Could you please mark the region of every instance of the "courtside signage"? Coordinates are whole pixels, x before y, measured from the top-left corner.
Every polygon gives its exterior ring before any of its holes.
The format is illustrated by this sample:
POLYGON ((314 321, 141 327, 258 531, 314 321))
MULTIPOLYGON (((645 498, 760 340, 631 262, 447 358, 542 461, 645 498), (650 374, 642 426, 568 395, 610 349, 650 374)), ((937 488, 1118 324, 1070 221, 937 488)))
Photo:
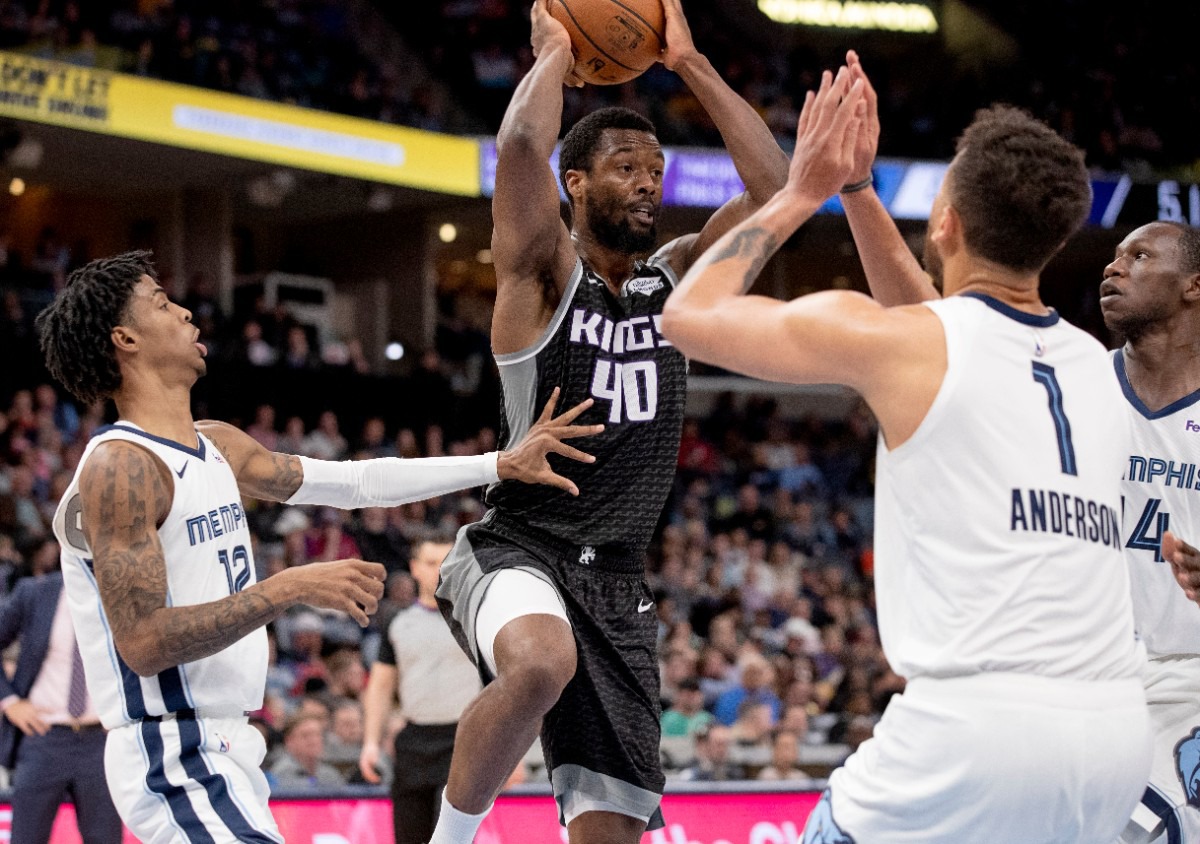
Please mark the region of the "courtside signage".
POLYGON ((0 115, 247 159, 457 195, 479 196, 478 141, 228 94, 0 51, 0 115))

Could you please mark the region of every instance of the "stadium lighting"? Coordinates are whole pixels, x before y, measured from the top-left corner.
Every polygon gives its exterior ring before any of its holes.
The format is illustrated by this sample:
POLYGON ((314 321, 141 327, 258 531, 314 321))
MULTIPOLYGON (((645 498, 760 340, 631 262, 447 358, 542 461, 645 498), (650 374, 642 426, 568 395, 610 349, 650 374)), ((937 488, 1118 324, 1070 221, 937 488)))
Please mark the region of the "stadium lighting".
POLYGON ((492 253, 490 249, 485 248, 478 251, 476 255, 476 261, 481 264, 491 264, 493 261, 492 253))
POLYGON ((399 361, 404 356, 404 348, 401 343, 393 341, 385 346, 385 357, 390 361, 399 361))
POLYGON ((24 180, 18 177, 16 177, 11 180, 9 187, 9 191, 12 196, 20 196, 25 192, 26 184, 24 180))
POLYGON ((876 2, 870 0, 769 0, 758 0, 757 4, 760 11, 772 20, 781 23, 846 29, 877 30, 911 33, 933 33, 938 31, 938 22, 931 8, 923 3, 909 2, 876 2))
POLYGON ((456 227, 451 223, 445 223, 440 226, 438 233, 439 239, 444 243, 451 243, 455 241, 458 233, 456 227))

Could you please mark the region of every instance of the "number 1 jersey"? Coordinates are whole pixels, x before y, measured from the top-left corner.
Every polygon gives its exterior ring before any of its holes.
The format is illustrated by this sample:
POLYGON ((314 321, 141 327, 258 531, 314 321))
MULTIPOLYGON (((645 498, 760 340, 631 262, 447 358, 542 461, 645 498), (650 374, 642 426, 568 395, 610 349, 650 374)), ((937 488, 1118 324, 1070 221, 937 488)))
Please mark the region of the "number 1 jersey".
POLYGON ((84 661, 87 684, 104 726, 110 729, 145 717, 194 708, 236 714, 262 708, 268 657, 266 630, 260 627, 215 655, 164 670, 153 677, 139 677, 118 654, 98 591, 93 556, 82 531, 82 509, 79 485, 81 471, 99 444, 114 440, 130 441, 155 455, 171 471, 174 488, 170 511, 158 529, 167 577, 166 606, 194 605, 219 600, 256 582, 249 527, 234 474, 214 444, 197 431, 195 448, 154 436, 127 421, 99 429, 86 447, 74 477, 54 515, 54 531, 60 544, 66 597, 84 661))
POLYGON ((944 325, 947 370, 935 400, 911 438, 892 450, 880 439, 877 468, 876 581, 880 636, 888 661, 903 677, 955 677, 990 671, 1090 681, 1140 677, 1146 654, 1135 638, 1129 581, 1122 553, 1120 479, 1129 444, 1129 428, 1103 346, 1053 313, 1042 317, 1021 312, 989 297, 966 293, 926 304, 944 325))
POLYGON ((1156 411, 1150 411, 1137 396, 1128 381, 1122 351, 1115 351, 1112 362, 1125 400, 1121 403, 1131 419, 1133 444, 1123 476, 1124 533, 1123 538, 1131 580, 1135 623, 1150 656, 1200 655, 1200 608, 1186 597, 1160 553, 1161 535, 1166 529, 1195 547, 1200 544, 1200 391, 1156 411))
POLYGON ((576 424, 605 424, 602 434, 569 443, 596 457, 595 463, 583 464, 550 454, 555 471, 575 481, 580 491, 578 498, 554 487, 503 480, 489 488, 487 502, 508 516, 574 544, 593 547, 598 554, 643 555, 672 485, 677 463, 686 393, 687 361, 661 334, 661 310, 676 281, 667 261, 657 255, 639 265, 616 297, 605 282, 579 260, 548 328, 532 347, 517 353, 496 356, 503 387, 501 431, 501 447, 510 447, 525 435, 557 385, 562 388, 557 411, 561 412, 590 397, 596 402, 576 424))

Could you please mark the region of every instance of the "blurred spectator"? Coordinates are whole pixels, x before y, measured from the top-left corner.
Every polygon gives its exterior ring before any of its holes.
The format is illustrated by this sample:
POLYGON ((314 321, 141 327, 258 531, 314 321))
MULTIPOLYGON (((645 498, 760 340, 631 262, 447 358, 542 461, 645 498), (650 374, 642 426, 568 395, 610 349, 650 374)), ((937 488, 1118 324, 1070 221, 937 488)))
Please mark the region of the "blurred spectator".
POLYGON ((662 735, 667 737, 678 736, 693 736, 710 726, 715 720, 714 716, 703 708, 703 695, 698 681, 694 678, 688 678, 679 683, 678 691, 670 708, 664 711, 661 719, 662 735))
POLYGON ((390 523, 387 509, 375 507, 361 509, 357 523, 353 527, 351 533, 360 550, 362 559, 383 564, 387 568, 389 575, 399 571, 406 571, 410 550, 409 544, 399 529, 390 523))
POLYGON ((254 422, 245 429, 247 433, 262 446, 270 451, 278 451, 280 437, 275 428, 275 408, 270 404, 263 403, 256 408, 254 422))
POLYGON ((320 718, 312 715, 300 714, 289 720, 283 731, 284 751, 271 767, 272 788, 282 791, 323 790, 340 788, 347 782, 334 767, 322 761, 324 753, 324 726, 320 718))
POLYGON ((682 771, 679 778, 686 781, 711 782, 745 779, 746 773, 743 767, 730 761, 730 751, 732 743, 731 733, 728 727, 717 724, 697 733, 695 746, 696 760, 694 764, 682 771))
POLYGON ((767 781, 800 781, 809 782, 810 777, 797 767, 800 743, 796 734, 785 730, 780 730, 774 735, 771 752, 771 764, 763 768, 759 773, 757 779, 767 781))
POLYGON ((336 769, 347 782, 363 782, 358 771, 358 760, 361 752, 363 739, 363 715, 361 702, 343 697, 333 704, 330 726, 325 736, 323 762, 336 769))
POLYGON ((772 678, 772 670, 768 662, 760 656, 756 655, 746 658, 742 664, 739 684, 723 693, 716 701, 713 711, 716 718, 723 725, 733 725, 744 703, 762 703, 768 707, 772 725, 779 716, 782 708, 781 701, 771 688, 772 678))
POLYGON ((349 446, 344 436, 340 434, 338 417, 332 410, 323 411, 318 420, 317 428, 304 437, 300 453, 315 459, 326 460, 345 460, 349 455, 349 446))

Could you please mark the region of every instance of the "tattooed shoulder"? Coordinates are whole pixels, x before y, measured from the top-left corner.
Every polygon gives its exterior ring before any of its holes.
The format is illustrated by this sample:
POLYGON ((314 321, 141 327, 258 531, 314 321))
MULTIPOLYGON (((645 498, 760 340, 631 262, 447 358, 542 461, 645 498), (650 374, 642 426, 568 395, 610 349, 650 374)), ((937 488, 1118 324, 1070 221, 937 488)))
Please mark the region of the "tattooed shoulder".
POLYGON ((80 491, 83 503, 83 525, 86 536, 90 530, 113 531, 121 527, 115 519, 144 518, 150 527, 157 527, 170 511, 174 490, 172 481, 160 460, 139 445, 122 441, 111 441, 100 445, 87 460, 80 477, 80 491))

